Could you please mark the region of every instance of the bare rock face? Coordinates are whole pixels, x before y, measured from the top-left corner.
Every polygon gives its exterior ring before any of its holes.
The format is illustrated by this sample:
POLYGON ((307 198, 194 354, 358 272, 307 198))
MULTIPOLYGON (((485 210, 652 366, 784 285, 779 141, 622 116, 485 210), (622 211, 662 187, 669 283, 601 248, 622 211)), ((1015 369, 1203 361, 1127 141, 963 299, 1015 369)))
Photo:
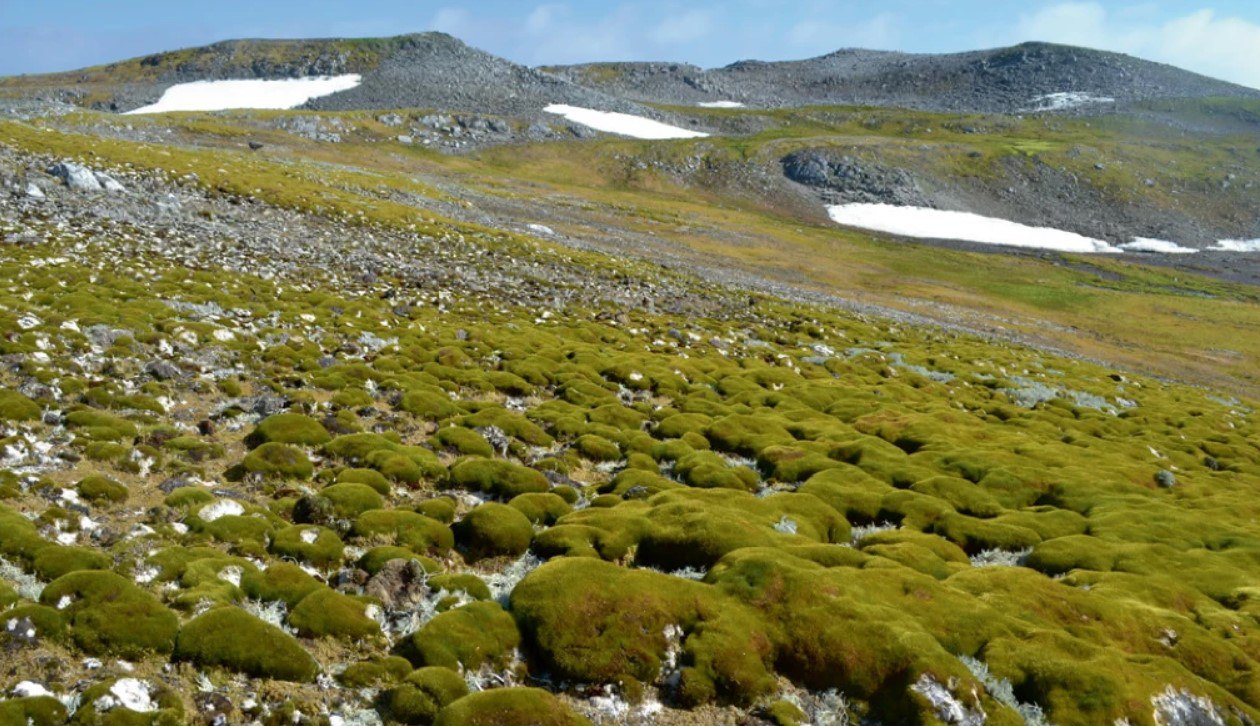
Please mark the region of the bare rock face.
POLYGON ((923 207, 932 206, 914 178, 906 170, 888 168, 843 155, 837 155, 821 149, 807 149, 785 156, 781 162, 784 174, 788 179, 815 189, 830 203, 880 203, 923 207))
POLYGON ((69 189, 77 191, 101 191, 103 188, 101 183, 90 169, 77 164, 63 162, 50 167, 48 171, 49 174, 62 180, 69 189))
POLYGON ((365 588, 365 594, 378 599, 387 609, 396 610, 411 607, 423 601, 427 595, 426 572, 418 561, 407 559, 396 559, 389 562, 369 580, 365 588))

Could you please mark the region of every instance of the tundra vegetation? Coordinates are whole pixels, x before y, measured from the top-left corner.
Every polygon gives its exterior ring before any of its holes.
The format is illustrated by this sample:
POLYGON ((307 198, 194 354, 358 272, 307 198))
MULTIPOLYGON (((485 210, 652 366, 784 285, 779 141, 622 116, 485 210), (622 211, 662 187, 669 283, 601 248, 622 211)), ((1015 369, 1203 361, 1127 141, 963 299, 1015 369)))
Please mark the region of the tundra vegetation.
MULTIPOLYGON (((889 723, 1167 723, 1168 713, 1194 713, 1230 725, 1260 721, 1260 434, 1248 400, 993 338, 842 310, 822 303, 734 292, 643 262, 568 250, 427 215, 377 189, 399 178, 293 159, 258 162, 203 138, 203 146, 135 143, 6 121, 0 139, 9 154, 51 154, 173 178, 232 203, 327 217, 342 225, 347 241, 400 229, 476 246, 486 265, 560 265, 612 287, 646 277, 675 296, 668 305, 619 304, 610 296, 540 304, 528 285, 477 285, 312 266, 265 271, 188 262, 178 253, 126 247, 137 233, 124 219, 89 234, 26 215, 39 244, 6 243, 0 256, 0 559, 5 720, 80 723, 174 724, 215 707, 266 723, 326 723, 371 709, 390 724, 582 724, 620 714, 680 723, 694 716, 727 723, 747 713, 781 724, 868 719, 889 723)), ((1113 287, 1089 290, 1090 304, 1119 300, 1131 311, 1169 302, 1148 327, 1172 340, 1178 310, 1218 303, 1229 311, 1189 347, 1255 322, 1255 291, 1229 283, 1100 261, 1113 287)), ((1020 259, 1014 277, 1048 275, 1040 289, 989 286, 985 305, 1009 298, 1078 322, 1090 319, 1067 295, 1084 272, 1020 259)), ((946 284, 974 282, 964 263, 990 257, 940 251, 946 284)), ((170 120, 182 135, 233 119, 211 114, 170 120)), ((1255 379, 1231 369, 1228 379, 1244 390, 1255 379)))

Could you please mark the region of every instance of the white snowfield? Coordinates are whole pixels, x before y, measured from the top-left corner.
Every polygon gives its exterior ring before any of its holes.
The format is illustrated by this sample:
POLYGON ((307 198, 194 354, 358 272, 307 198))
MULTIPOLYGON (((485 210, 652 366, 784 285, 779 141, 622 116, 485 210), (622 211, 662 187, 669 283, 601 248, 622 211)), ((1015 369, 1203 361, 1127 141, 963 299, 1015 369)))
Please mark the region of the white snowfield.
POLYGON ((1062 230, 1030 226, 971 213, 889 205, 861 203, 829 206, 828 211, 832 220, 841 225, 917 238, 950 240, 1077 253, 1118 253, 1119 249, 1105 242, 1062 230))
POLYGON ((1032 106, 1031 110, 1038 111, 1044 111, 1065 110, 1095 104, 1115 104, 1115 99, 1111 97, 1101 96, 1085 92, 1060 92, 1041 96, 1031 99, 1032 106))
POLYGON ((293 109, 313 99, 352 89, 361 84, 363 78, 355 73, 346 75, 275 80, 234 80, 200 81, 175 85, 167 89, 157 103, 127 112, 129 114, 147 114, 180 111, 213 111, 235 109, 293 109))
POLYGON ((1251 253, 1260 252, 1260 239, 1254 240, 1225 240, 1218 242, 1216 246, 1209 248, 1215 251, 1238 252, 1246 252, 1251 253))
POLYGON ((1196 254, 1199 250, 1164 240, 1137 237, 1130 243, 1119 245, 1122 250, 1129 252, 1138 252, 1172 254, 1196 254))
POLYGON ((654 140, 704 138, 709 134, 681 128, 646 118, 623 113, 607 112, 561 104, 553 104, 544 108, 545 112, 562 116, 572 122, 600 131, 641 139, 654 140))
POLYGON ((700 102, 696 105, 703 108, 724 109, 736 109, 746 107, 743 103, 734 101, 724 100, 719 101, 705 102, 700 102))

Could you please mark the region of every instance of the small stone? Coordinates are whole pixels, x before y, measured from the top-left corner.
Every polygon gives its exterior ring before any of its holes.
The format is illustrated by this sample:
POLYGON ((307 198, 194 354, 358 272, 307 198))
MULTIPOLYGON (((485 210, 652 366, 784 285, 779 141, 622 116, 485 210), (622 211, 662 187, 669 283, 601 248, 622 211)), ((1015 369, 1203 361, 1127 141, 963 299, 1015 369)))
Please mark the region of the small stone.
POLYGON ((114 193, 122 193, 126 191, 125 187, 113 177, 103 173, 97 172, 95 175, 97 180, 104 189, 106 191, 114 193))

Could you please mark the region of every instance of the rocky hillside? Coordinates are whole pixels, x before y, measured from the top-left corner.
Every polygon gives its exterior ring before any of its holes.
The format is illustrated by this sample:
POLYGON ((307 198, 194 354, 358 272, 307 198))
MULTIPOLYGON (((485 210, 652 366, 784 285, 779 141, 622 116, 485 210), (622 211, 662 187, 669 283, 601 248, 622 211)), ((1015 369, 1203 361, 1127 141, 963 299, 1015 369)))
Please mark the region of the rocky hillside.
POLYGON ((768 92, 786 68, 898 68, 926 104, 978 57, 1001 82, 961 89, 960 105, 1000 104, 1065 83, 1063 54, 1105 59, 1092 94, 1140 71, 1121 113, 1074 117, 793 104, 846 82, 844 74, 802 70, 799 96, 768 108, 659 110, 714 132, 710 137, 663 140, 605 134, 539 108, 555 100, 639 111, 602 69, 531 71, 434 34, 385 40, 221 44, 68 75, 5 80, 0 114, 0 724, 108 726, 697 726, 1031 726, 1093 724, 1255 726, 1260 710, 1260 253, 1221 250, 1174 256, 987 251, 938 240, 918 242, 836 226, 825 204, 875 202, 998 213, 1117 238, 1162 233, 1191 245, 1260 234, 1260 100, 1166 98, 1196 86, 1124 58, 1044 46, 947 58, 913 74, 914 57, 847 52, 799 64, 745 64, 716 72, 768 92), (117 115, 174 83, 202 78, 278 78, 313 73, 360 73, 363 85, 307 108, 117 115))
POLYGON ((457 39, 443 33, 424 33, 382 39, 278 40, 233 40, 203 47, 158 54, 68 73, 0 79, 0 93, 32 95, 119 113, 155 102, 166 88, 176 84, 202 80, 241 79, 276 79, 352 73, 363 75, 363 83, 354 90, 319 99, 312 107, 324 110, 419 108, 439 110, 536 117, 550 103, 564 103, 605 110, 633 111, 647 115, 655 115, 640 106, 471 48, 457 39))
POLYGON ((1260 97, 1260 92, 1166 66, 1114 53, 1043 43, 1028 43, 1009 48, 943 55, 844 50, 808 60, 784 62, 743 61, 712 71, 682 64, 644 63, 609 63, 549 68, 556 74, 580 84, 638 101, 673 104, 731 101, 757 107, 839 104, 900 107, 944 111, 1006 113, 1047 109, 1089 100, 1085 97, 1055 96, 1067 93, 1122 102, 1171 98, 1196 98, 1212 96, 1260 97))

